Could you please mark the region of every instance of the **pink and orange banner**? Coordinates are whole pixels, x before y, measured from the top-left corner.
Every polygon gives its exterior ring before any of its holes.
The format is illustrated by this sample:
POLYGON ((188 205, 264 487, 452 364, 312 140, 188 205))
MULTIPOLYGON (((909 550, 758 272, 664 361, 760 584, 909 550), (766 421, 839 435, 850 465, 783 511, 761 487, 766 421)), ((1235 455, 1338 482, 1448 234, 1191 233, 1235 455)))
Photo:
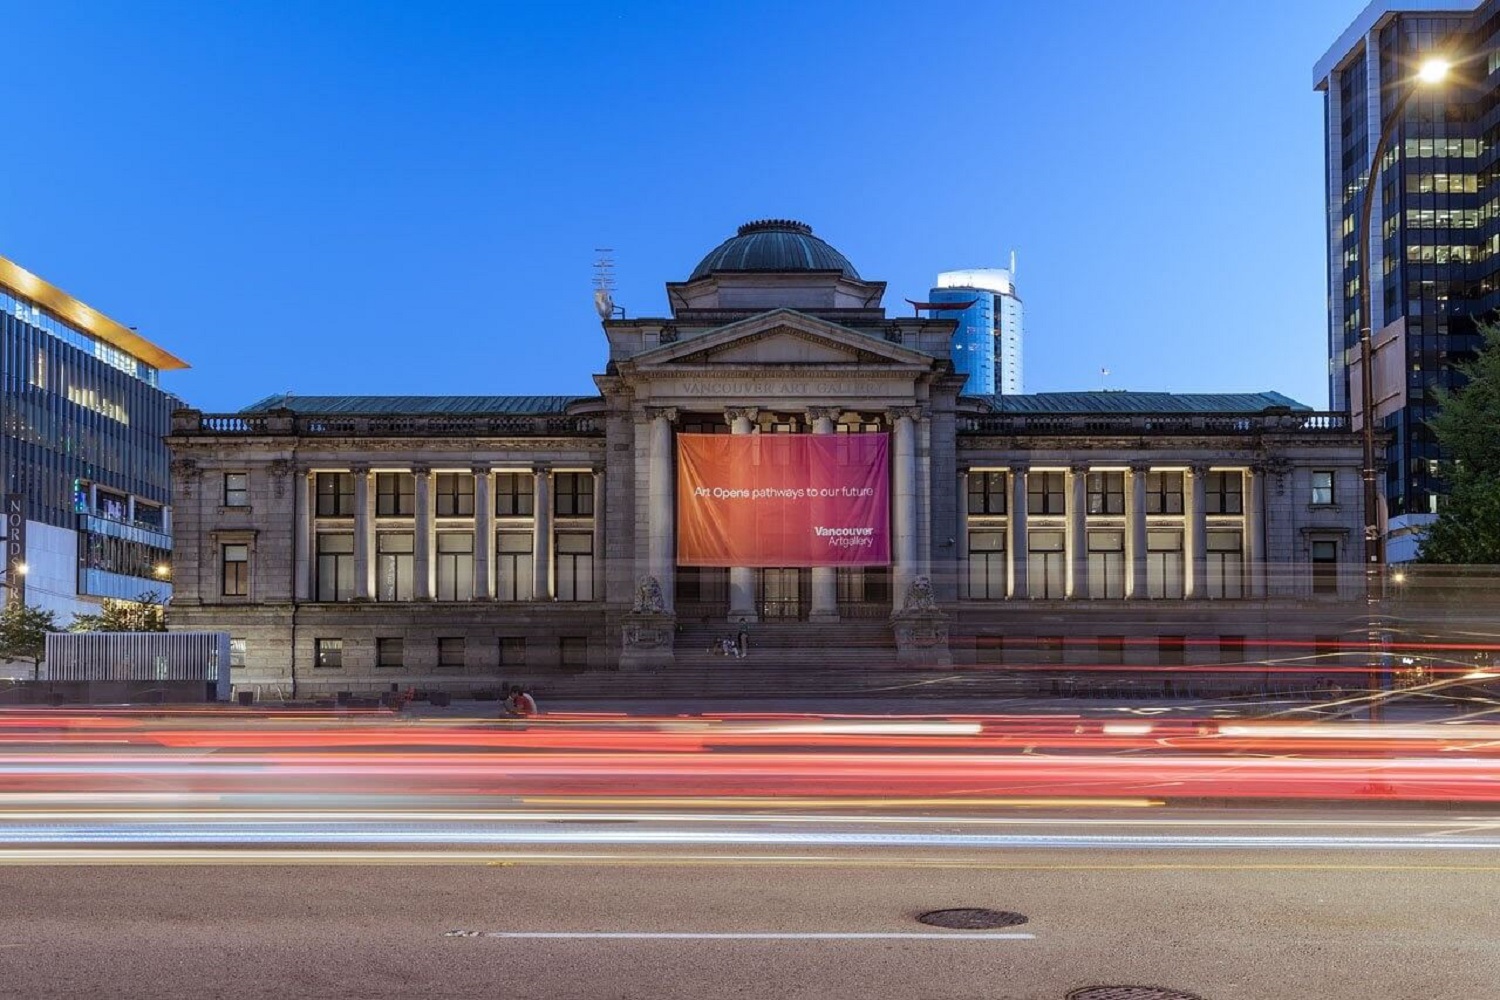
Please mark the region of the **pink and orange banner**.
POLYGON ((684 566, 745 567, 850 566, 887 565, 890 561, 888 435, 881 433, 813 435, 771 434, 724 435, 678 434, 677 563, 684 566))

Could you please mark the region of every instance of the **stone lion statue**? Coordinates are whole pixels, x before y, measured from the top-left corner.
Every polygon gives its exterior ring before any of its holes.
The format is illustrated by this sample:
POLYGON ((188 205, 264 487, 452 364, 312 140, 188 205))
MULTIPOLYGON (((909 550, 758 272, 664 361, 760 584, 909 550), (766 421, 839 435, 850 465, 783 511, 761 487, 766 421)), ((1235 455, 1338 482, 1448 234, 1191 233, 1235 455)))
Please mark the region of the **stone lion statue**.
POLYGON ((934 611, 938 610, 933 591, 930 577, 926 575, 919 575, 914 578, 909 586, 903 606, 903 611, 934 611))
POLYGON ((660 583, 654 576, 646 575, 640 578, 638 582, 634 604, 632 610, 636 613, 664 613, 666 609, 665 601, 660 583))

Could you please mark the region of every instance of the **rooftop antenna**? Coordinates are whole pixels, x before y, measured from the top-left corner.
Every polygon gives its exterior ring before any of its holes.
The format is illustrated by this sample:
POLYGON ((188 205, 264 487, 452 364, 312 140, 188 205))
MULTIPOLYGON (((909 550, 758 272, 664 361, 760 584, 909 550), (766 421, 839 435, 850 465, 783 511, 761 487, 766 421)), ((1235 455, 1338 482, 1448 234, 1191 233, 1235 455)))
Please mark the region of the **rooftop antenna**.
POLYGON ((594 266, 594 302, 596 310, 602 321, 618 317, 623 319, 626 315, 623 307, 616 306, 613 299, 613 293, 615 286, 613 248, 594 248, 597 256, 594 266))
POLYGON ((1010 277, 1013 284, 1016 276, 1017 258, 1016 252, 1013 248, 1010 253, 1010 277))

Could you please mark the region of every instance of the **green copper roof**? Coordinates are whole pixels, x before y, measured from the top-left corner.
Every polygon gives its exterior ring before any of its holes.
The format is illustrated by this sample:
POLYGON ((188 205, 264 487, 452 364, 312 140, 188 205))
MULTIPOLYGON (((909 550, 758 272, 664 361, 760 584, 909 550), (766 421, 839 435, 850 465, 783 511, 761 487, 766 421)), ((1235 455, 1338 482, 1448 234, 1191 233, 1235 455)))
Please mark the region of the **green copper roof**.
POLYGON ((242 412, 263 412, 282 408, 301 413, 324 414, 406 415, 425 414, 563 414, 571 403, 594 397, 552 395, 544 396, 312 396, 279 394, 267 397, 245 408, 242 412))
POLYGON ((736 236, 727 240, 706 255, 693 271, 689 280, 696 280, 715 272, 766 272, 837 271, 857 280, 860 276, 847 258, 813 233, 811 227, 793 220, 763 220, 742 225, 736 236))
POLYGON ((1259 413, 1268 408, 1278 407, 1310 412, 1311 408, 1278 392, 1244 393, 1187 393, 1112 391, 1087 391, 1083 392, 1059 392, 981 397, 990 401, 996 413, 1259 413))

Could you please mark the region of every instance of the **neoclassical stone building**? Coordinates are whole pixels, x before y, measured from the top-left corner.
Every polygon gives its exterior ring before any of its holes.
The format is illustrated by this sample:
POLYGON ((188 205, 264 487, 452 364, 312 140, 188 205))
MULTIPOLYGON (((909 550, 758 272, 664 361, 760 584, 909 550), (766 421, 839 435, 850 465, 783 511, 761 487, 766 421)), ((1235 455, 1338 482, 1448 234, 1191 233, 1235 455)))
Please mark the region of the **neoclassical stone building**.
POLYGON ((949 355, 953 321, 887 315, 883 283, 864 280, 846 258, 798 222, 753 222, 705 257, 686 281, 667 284, 670 317, 604 321, 608 353, 593 397, 272 397, 233 415, 178 411, 171 436, 176 534, 173 628, 226 630, 234 636, 236 685, 281 694, 383 689, 392 683, 461 691, 515 680, 585 689, 623 667, 653 667, 653 678, 710 669, 705 649, 717 635, 745 628, 758 652, 736 670, 779 667, 815 676, 842 664, 906 670, 1060 671, 1089 665, 1268 677, 1267 666, 1313 663, 1362 630, 1360 443, 1344 414, 1315 413, 1281 395, 1096 392, 964 397, 949 355), (677 545, 678 434, 828 435, 889 434, 889 562, 859 566, 679 566, 677 545))

